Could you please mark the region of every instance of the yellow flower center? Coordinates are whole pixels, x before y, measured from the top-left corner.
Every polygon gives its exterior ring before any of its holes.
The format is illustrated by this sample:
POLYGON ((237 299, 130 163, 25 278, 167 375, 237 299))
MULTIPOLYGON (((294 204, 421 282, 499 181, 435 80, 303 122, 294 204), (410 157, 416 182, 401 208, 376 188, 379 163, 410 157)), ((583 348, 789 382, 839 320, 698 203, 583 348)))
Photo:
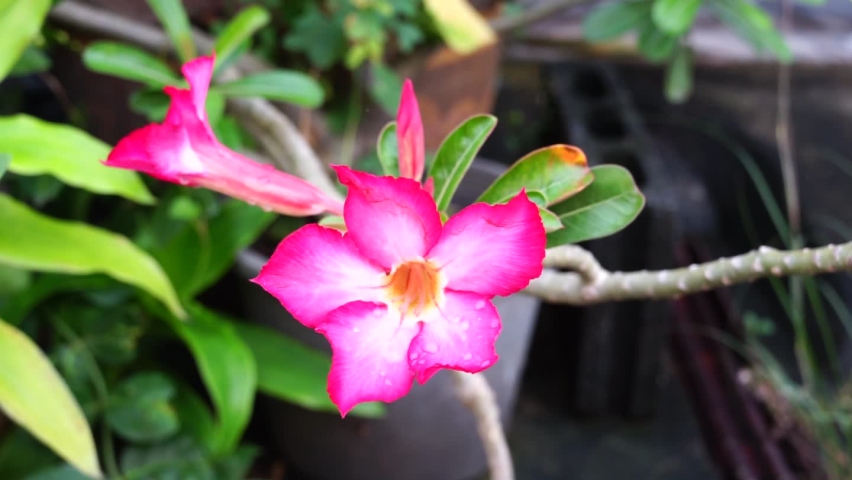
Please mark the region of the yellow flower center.
POLYGON ((386 290, 391 303, 397 307, 403 317, 410 315, 418 317, 429 310, 438 306, 442 294, 443 286, 442 277, 439 271, 429 261, 412 261, 401 264, 394 269, 389 276, 390 280, 386 290))

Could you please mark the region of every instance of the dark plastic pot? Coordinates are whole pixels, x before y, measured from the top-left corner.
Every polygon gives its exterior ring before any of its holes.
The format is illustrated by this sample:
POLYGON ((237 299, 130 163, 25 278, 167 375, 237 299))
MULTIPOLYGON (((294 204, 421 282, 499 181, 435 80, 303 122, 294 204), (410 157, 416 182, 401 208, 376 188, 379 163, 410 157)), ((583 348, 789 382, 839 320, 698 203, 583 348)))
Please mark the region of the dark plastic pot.
MULTIPOLYGON (((273 442, 299 472, 321 480, 468 480, 486 471, 486 461, 472 414, 456 399, 449 372, 441 371, 425 385, 415 384, 409 394, 401 400, 387 405, 388 414, 385 418, 372 420, 349 417, 342 419, 336 414, 314 412, 271 398, 263 399, 273 442)), ((508 297, 498 297, 493 300, 503 320, 503 330, 496 344, 500 360, 485 373, 499 401, 504 427, 508 425, 516 400, 531 338, 538 314, 539 301, 531 296, 518 294, 508 297)), ((251 319, 274 328, 315 348, 330 351, 324 338, 295 321, 278 301, 255 285, 241 281, 246 310, 251 319)), ((470 204, 506 167, 486 160, 476 160, 455 196, 457 205, 470 204)), ((238 272, 245 278, 254 277, 268 258, 248 249, 239 255, 237 265, 238 272)))

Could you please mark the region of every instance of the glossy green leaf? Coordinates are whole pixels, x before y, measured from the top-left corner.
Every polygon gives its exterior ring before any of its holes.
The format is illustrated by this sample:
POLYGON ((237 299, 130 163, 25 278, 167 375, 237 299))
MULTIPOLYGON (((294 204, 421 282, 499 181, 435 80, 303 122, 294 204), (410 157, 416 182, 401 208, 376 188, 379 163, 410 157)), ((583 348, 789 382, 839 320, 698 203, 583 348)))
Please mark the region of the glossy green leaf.
POLYGON ((668 100, 674 103, 681 103, 687 100, 691 94, 693 86, 693 77, 692 54, 689 48, 684 46, 679 48, 668 67, 666 74, 665 92, 668 100))
POLYGON ((259 30, 269 23, 270 19, 269 13, 263 8, 259 6, 250 6, 242 10, 235 16, 231 19, 222 31, 217 37, 214 47, 217 57, 217 66, 228 60, 246 40, 248 40, 259 30))
POLYGON ((42 24, 52 4, 52 0, 0 0, 0 52, 0 81, 2 81, 15 65, 25 50, 40 32, 42 24))
POLYGON ((191 437, 200 445, 212 452, 216 447, 219 434, 217 425, 209 406, 195 391, 186 385, 177 384, 177 395, 172 403, 178 416, 182 433, 191 437))
POLYGON ((638 41, 638 48, 643 55, 650 60, 656 62, 662 61, 670 57, 674 53, 679 41, 679 36, 669 34, 661 30, 651 22, 647 22, 640 30, 638 41))
POLYGON ((189 225, 176 234, 164 247, 155 249, 151 252, 160 263, 182 298, 191 298, 215 282, 231 265, 238 251, 250 245, 275 218, 275 214, 237 200, 229 200, 222 207, 219 213, 208 221, 207 225, 202 227, 189 225))
POLYGON ((582 190, 592 182, 593 176, 588 166, 585 155, 579 148, 566 145, 554 145, 533 151, 517 161, 493 183, 476 201, 494 205, 507 202, 524 188, 530 198, 537 193, 543 198, 544 206, 556 203, 582 190))
POLYGON ((48 359, 31 339, 11 325, 0 319, 0 406, 5 414, 28 431, 74 467, 91 476, 101 477, 97 454, 89 426, 79 406, 67 386, 48 359))
POLYGON ((152 9, 168 35, 177 52, 180 59, 184 63, 196 57, 196 51, 189 20, 187 13, 182 4, 182 0, 148 0, 148 4, 152 9))
POLYGON ((100 163, 108 157, 110 149, 108 145, 82 131, 71 126, 46 122, 23 114, 0 118, 0 151, 12 156, 8 169, 13 173, 21 175, 52 175, 66 184, 100 194, 114 194, 144 204, 152 204, 155 200, 139 176, 132 171, 108 167, 100 163))
POLYGON ((547 209, 543 207, 539 206, 539 213, 541 217, 545 230, 547 233, 562 229, 563 227, 562 223, 559 217, 555 214, 547 209))
MULTIPOLYGON (((308 347, 291 338, 269 328, 235 321, 234 325, 238 333, 254 355, 257 366, 258 380, 258 389, 263 392, 312 410, 338 412, 337 408, 330 400, 327 391, 327 377, 332 363, 328 355, 308 347)), ((349 415, 371 418, 382 417, 385 412, 384 404, 376 402, 357 405, 349 415)))
POLYGON ((98 41, 89 45, 85 50, 82 57, 84 64, 92 71, 125 79, 140 82, 153 87, 161 87, 169 85, 180 85, 183 81, 164 62, 143 50, 126 44, 107 41, 98 41))
POLYGON ((159 299, 176 315, 183 316, 184 312, 176 294, 159 264, 152 258, 129 241, 126 237, 81 223, 58 220, 43 215, 6 195, 0 195, 0 252, 0 263, 38 271, 73 274, 103 273, 125 283, 138 287, 159 299))
POLYGON ((396 122, 390 122, 384 126, 379 135, 377 142, 377 153, 384 175, 396 177, 399 177, 399 156, 398 143, 396 129, 396 122))
POLYGON ((662 30, 673 35, 680 35, 686 32, 693 24, 703 2, 703 0, 654 0, 652 11, 652 16, 655 24, 662 30))
POLYGON ((8 301, 0 307, 0 316, 13 325, 18 325, 32 309, 45 300, 56 294, 71 291, 79 291, 94 292, 100 289, 105 289, 115 284, 114 280, 104 275, 78 275, 40 274, 29 286, 26 290, 17 295, 10 297, 8 301))
POLYGON ((613 1, 596 6, 583 20, 583 34, 588 41, 597 42, 615 39, 638 27, 650 18, 651 14, 652 2, 645 0, 637 1, 613 1))
POLYGON ((444 139, 426 176, 434 178, 434 195, 439 211, 446 211, 454 194, 467 171, 480 149, 496 126, 497 118, 491 115, 477 115, 468 119, 456 128, 444 139))
POLYGON ((5 153, 0 153, 0 180, 5 173, 11 161, 11 156, 5 153))
POLYGON ((251 417, 257 382, 257 373, 255 361, 252 352, 235 332, 230 320, 197 304, 189 304, 190 322, 180 322, 169 318, 171 325, 189 348, 217 412, 218 422, 218 435, 213 449, 214 453, 221 454, 231 451, 236 447, 251 417))
POLYGON ((323 103, 325 95, 323 90, 319 83, 310 76, 300 72, 289 70, 270 70, 250 75, 227 83, 216 85, 212 90, 228 97, 260 97, 272 100, 285 102, 309 108, 316 108, 323 103))
POLYGON ((154 87, 150 87, 134 91, 129 98, 129 106, 132 112, 145 116, 149 122, 161 123, 165 117, 171 102, 170 97, 162 91, 162 88, 154 87))
POLYGON ((758 51, 768 51, 772 53, 782 62, 789 62, 793 60, 791 51, 784 38, 775 27, 772 18, 764 9, 748 0, 715 0, 709 4, 716 16, 724 23, 753 45, 758 51))
POLYGON ((217 480, 242 480, 250 478, 249 473, 262 450, 254 445, 242 444, 232 453, 225 457, 217 459, 214 465, 213 465, 217 480))
POLYGON ((0 295, 4 296, 21 294, 31 286, 32 282, 32 275, 29 271, 0 264, 0 295))
POLYGON ((176 412, 171 403, 177 392, 171 380, 160 372, 143 372, 136 374, 120 383, 111 397, 105 413, 106 422, 120 436, 130 441, 147 443, 161 441, 175 434, 180 426, 176 412))
POLYGON ((547 234, 547 246, 551 247, 571 243, 577 243, 614 234, 629 225, 639 214, 644 206, 645 200, 629 171, 622 167, 614 165, 603 165, 592 168, 594 182, 579 193, 551 207, 551 211, 559 216, 564 226, 563 229, 547 234))

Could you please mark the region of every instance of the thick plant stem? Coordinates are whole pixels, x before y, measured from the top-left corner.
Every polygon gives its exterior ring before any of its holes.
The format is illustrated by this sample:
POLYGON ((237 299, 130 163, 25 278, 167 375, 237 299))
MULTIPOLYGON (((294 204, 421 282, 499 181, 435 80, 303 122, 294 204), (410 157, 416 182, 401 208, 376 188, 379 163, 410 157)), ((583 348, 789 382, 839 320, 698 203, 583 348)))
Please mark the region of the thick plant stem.
POLYGON ((779 250, 764 246, 746 254, 673 270, 629 272, 608 272, 599 265, 592 255, 575 246, 559 247, 548 252, 545 262, 546 266, 568 268, 575 272, 561 273, 547 268, 540 277, 532 281, 525 291, 551 302, 578 305, 587 305, 613 301, 641 299, 665 299, 745 282, 769 276, 809 275, 852 270, 852 242, 840 245, 831 245, 816 249, 779 250))
POLYGON ((476 418, 478 431, 485 451, 491 476, 489 480, 514 480, 514 470, 510 452, 501 421, 499 406, 493 391, 482 374, 472 374, 456 371, 451 371, 453 377, 456 393, 462 403, 470 409, 476 418))

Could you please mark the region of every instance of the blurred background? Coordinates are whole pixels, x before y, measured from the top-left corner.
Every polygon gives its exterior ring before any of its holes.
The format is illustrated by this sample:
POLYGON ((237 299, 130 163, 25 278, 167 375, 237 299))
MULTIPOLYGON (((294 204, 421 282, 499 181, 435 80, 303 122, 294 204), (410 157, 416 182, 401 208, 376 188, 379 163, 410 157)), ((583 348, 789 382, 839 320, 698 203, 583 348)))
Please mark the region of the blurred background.
MULTIPOLYGON (((323 161, 379 172, 376 137, 396 113, 403 78, 414 80, 431 156, 458 124, 475 113, 493 113, 499 121, 457 194, 456 204, 469 203, 508 166, 536 148, 564 142, 582 148, 591 164, 617 164, 630 169, 648 203, 636 221, 617 235, 583 243, 609 271, 654 270, 687 266, 760 247, 801 248, 852 239, 848 193, 852 183, 852 100, 848 86, 852 61, 852 4, 845 0, 258 0, 67 0, 44 3, 44 14, 30 13, 42 0, 0 0, 0 38, 14 31, 26 37, 0 85, 0 154, 11 158, 0 192, 20 213, 0 213, 0 317, 36 342, 62 376, 92 427, 101 464, 109 479, 206 480, 472 480, 487 477, 485 460, 470 414, 454 401, 446 371, 396 404, 364 404, 342 421, 324 390, 331 352, 322 338, 298 325, 274 299, 249 282, 280 240, 307 220, 282 217, 216 194, 141 177, 117 181, 114 192, 86 188, 97 173, 60 165, 62 156, 103 159, 115 143, 134 129, 163 119, 169 102, 161 87, 181 84, 180 63, 217 48, 217 76, 206 108, 219 141, 253 158, 289 170, 287 142, 239 107, 243 98, 261 98, 287 116, 323 161), (98 236, 77 241, 58 228, 55 244, 17 252, 40 221, 60 220, 127 237, 140 258, 156 261, 193 322, 178 322, 155 279, 126 284, 123 275, 148 275, 117 246, 98 236), (31 253, 29 263, 8 260, 31 253)), ((852 286, 844 273, 813 278, 771 279, 667 301, 635 301, 580 307, 549 304, 522 294, 497 300, 505 327, 498 345, 501 361, 487 372, 500 401, 519 480, 714 479, 852 479, 852 311, 852 286)), ((78 480, 86 478, 0 412, 0 480, 78 480)))

